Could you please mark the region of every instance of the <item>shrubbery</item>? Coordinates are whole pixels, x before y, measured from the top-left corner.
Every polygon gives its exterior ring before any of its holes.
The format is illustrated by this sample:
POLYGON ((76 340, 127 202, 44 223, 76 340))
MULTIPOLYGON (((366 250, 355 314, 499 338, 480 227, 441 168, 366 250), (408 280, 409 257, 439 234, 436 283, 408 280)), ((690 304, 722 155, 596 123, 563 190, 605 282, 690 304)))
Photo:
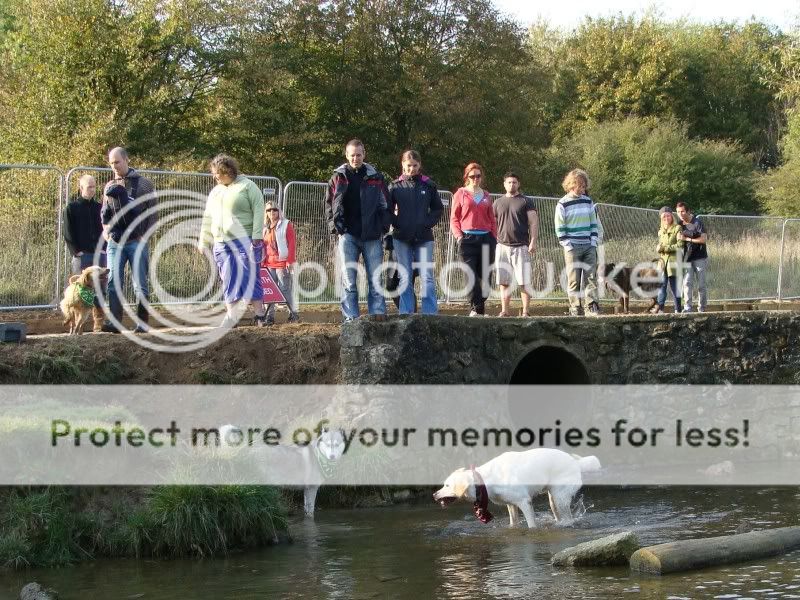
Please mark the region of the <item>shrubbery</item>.
POLYGON ((753 214, 757 209, 754 194, 754 172, 752 161, 733 143, 693 140, 688 136, 686 127, 675 121, 653 121, 630 117, 626 120, 587 125, 573 137, 552 149, 553 165, 560 164, 563 173, 573 167, 582 167, 589 172, 593 185, 590 195, 598 202, 653 208, 683 200, 697 213, 753 214))

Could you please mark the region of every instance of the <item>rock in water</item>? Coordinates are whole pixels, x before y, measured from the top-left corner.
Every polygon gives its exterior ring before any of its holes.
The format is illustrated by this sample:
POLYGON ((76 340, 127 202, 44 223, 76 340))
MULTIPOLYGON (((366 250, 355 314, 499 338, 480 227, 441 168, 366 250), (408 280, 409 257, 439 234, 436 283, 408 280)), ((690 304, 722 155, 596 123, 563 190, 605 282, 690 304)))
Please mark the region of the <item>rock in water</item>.
POLYGON ((19 600, 58 600, 59 596, 53 589, 46 589, 36 582, 32 582, 24 586, 20 592, 19 596, 19 600))
POLYGON ((628 564, 631 555, 640 547, 636 535, 630 531, 625 531, 587 542, 562 550, 553 556, 552 562, 553 566, 611 566, 628 564))

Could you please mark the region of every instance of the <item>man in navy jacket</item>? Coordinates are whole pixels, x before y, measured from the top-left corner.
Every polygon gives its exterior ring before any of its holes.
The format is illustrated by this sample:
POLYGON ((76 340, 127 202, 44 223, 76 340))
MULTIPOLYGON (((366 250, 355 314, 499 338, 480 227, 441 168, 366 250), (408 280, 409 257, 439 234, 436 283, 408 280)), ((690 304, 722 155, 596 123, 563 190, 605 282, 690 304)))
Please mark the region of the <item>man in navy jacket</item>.
POLYGON ((365 150, 363 142, 355 138, 346 144, 345 155, 347 162, 335 169, 327 187, 325 201, 325 212, 330 234, 337 236, 338 267, 342 280, 342 311, 345 322, 359 317, 357 279, 359 255, 363 257, 368 283, 368 313, 375 315, 385 315, 386 309, 380 280, 383 255, 382 237, 388 230, 390 216, 387 206, 388 193, 384 178, 373 166, 365 162, 365 150))

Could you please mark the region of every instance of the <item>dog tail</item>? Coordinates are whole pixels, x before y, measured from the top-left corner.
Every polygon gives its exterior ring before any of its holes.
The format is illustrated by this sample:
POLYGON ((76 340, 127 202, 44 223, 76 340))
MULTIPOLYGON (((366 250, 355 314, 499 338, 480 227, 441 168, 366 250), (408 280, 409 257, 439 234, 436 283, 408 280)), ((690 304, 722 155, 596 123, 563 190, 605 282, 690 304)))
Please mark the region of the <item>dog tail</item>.
POLYGON ((63 324, 66 325, 70 321, 71 317, 68 307, 68 301, 66 297, 60 301, 59 307, 61 311, 64 316, 64 320, 63 324))
POLYGON ((582 473, 597 471, 601 470, 601 464, 598 458, 593 455, 582 457, 576 454, 570 455, 577 461, 581 472, 582 473))

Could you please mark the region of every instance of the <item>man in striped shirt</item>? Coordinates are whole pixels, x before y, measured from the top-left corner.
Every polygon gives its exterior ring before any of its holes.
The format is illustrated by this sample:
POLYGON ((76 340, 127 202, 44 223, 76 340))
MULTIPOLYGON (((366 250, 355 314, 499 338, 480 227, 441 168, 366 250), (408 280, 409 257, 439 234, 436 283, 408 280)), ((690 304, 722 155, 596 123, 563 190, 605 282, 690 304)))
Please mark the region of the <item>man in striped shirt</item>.
POLYGON ((588 316, 599 316, 600 312, 597 293, 597 262, 598 222, 593 202, 586 194, 590 184, 587 173, 580 169, 574 169, 567 174, 562 184, 566 194, 557 204, 555 214, 555 228, 557 237, 563 248, 568 278, 568 293, 570 308, 570 315, 579 316, 584 314, 582 299, 585 295, 588 302, 586 309, 588 316), (585 289, 581 291, 581 280, 585 273, 585 289))

